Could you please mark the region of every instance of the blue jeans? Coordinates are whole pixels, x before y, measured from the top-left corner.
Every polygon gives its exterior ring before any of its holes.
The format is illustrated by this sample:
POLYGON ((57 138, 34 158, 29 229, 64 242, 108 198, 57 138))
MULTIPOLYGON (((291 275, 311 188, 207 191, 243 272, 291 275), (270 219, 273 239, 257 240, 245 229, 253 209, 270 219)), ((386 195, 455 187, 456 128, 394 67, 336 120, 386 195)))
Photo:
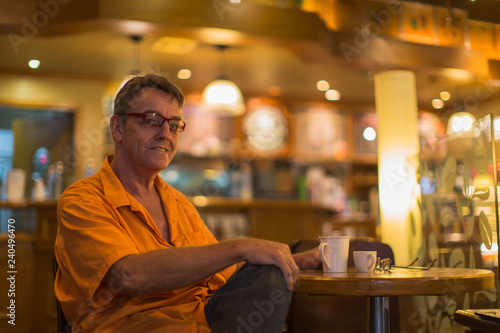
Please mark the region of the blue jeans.
POLYGON ((260 266, 245 264, 228 280, 226 284, 212 295, 205 308, 205 315, 213 333, 277 333, 282 332, 283 325, 287 315, 291 300, 292 292, 287 290, 286 282, 280 269, 275 266, 260 266))

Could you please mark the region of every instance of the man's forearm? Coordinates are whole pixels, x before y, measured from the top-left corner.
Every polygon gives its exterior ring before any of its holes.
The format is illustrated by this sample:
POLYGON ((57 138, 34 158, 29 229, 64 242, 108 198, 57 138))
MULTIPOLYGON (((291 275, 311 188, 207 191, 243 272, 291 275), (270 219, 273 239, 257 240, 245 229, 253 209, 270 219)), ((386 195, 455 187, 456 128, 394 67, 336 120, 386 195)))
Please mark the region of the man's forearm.
POLYGON ((242 238, 221 242, 216 244, 199 247, 187 247, 173 248, 126 256, 112 265, 104 280, 107 285, 118 292, 134 296, 145 295, 156 292, 161 292, 173 290, 188 286, 216 273, 234 264, 242 261, 257 265, 274 265, 281 269, 289 289, 292 290, 298 270, 297 266, 290 252, 289 247, 285 244, 270 241, 247 238, 242 238))
POLYGON ((119 285, 119 291, 125 294, 136 296, 177 289, 188 286, 216 273, 244 259, 243 258, 237 241, 226 241, 211 245, 199 247, 184 247, 164 249, 141 254, 127 256, 117 261, 110 269, 106 276, 105 281, 110 285, 119 285), (121 281, 116 281, 117 277, 121 277, 121 281), (111 283, 110 279, 115 279, 111 283))

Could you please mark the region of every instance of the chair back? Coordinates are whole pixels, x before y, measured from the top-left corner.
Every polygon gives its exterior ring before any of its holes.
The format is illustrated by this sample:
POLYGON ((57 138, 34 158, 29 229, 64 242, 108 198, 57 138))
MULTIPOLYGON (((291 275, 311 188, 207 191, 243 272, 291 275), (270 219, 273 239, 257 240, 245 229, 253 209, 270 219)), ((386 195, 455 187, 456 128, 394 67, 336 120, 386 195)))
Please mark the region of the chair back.
MULTIPOLYGON (((60 302, 58 301, 56 296, 57 316, 57 332, 60 333, 71 333, 71 327, 66 319, 64 314, 62 310, 60 302)), ((52 265, 54 280, 56 276, 58 268, 58 264, 56 259, 55 254, 53 254, 52 259, 52 265)))
POLYGON ((383 259, 387 258, 391 259, 391 262, 394 266, 395 262, 394 254, 392 248, 388 244, 377 241, 367 238, 354 238, 350 240, 348 263, 348 267, 354 267, 353 252, 356 251, 377 251, 377 256, 383 259))
MULTIPOLYGON (((391 247, 388 244, 368 238, 352 238, 350 241, 348 263, 348 267, 354 267, 353 252, 356 251, 377 251, 377 256, 383 259, 386 258, 390 258, 393 265, 395 261, 394 254, 391 247)), ((305 239, 301 240, 296 240, 290 244, 290 249, 292 253, 298 253, 306 251, 318 246, 320 243, 318 239, 305 239)))

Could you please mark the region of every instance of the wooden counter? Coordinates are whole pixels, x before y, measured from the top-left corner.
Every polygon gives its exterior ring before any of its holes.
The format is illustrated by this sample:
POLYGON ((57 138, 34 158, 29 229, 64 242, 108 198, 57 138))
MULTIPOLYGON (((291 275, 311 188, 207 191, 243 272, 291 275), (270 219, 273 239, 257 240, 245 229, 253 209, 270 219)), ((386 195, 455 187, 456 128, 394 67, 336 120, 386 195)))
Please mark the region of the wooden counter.
MULTIPOLYGON (((57 200, 34 201, 30 200, 21 200, 19 201, 0 201, 0 209, 11 209, 14 222, 15 248, 15 297, 8 297, 7 284, 3 282, 0 285, 0 304, 8 304, 11 299, 15 299, 16 308, 15 313, 15 327, 7 322, 12 318, 7 317, 6 307, 0 308, 0 332, 54 332, 57 328, 56 320, 57 316, 53 286, 54 280, 52 272, 52 254, 57 228, 57 200)), ((6 257, 9 249, 9 238, 8 233, 0 233, 0 252, 2 257, 6 257)), ((0 267, 2 274, 13 270, 8 267, 8 260, 1 260, 0 267)), ((3 225, 8 221, 1 221, 3 225)))

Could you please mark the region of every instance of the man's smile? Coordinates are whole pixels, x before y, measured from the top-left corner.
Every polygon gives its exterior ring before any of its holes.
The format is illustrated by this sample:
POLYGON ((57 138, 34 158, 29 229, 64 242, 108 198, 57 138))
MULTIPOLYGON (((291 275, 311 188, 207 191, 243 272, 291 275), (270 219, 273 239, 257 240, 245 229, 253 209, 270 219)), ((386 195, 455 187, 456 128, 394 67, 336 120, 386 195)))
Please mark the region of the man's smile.
POLYGON ((166 152, 169 150, 166 148, 158 147, 152 148, 155 150, 166 152))

